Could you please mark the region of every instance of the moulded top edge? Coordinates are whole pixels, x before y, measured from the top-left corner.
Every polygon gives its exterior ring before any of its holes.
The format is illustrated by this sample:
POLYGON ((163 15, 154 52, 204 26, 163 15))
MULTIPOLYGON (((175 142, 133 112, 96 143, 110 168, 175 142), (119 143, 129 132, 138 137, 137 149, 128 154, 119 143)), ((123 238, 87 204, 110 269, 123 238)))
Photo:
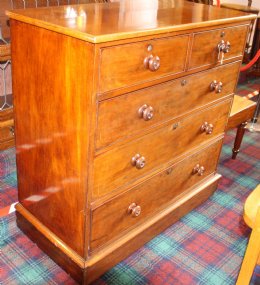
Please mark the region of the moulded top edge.
POLYGON ((7 11, 7 15, 13 19, 47 29, 68 35, 93 43, 100 43, 166 33, 225 24, 249 21, 256 18, 256 15, 241 12, 230 9, 220 8, 213 6, 194 3, 181 0, 144 0, 140 1, 134 0, 122 0, 111 3, 98 3, 36 8, 32 8, 7 11))

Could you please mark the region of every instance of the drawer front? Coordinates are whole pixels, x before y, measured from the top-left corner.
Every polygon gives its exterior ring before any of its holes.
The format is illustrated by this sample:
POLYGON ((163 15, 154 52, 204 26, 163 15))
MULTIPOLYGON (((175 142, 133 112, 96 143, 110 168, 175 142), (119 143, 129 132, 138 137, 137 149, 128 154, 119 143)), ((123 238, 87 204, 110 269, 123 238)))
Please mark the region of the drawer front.
POLYGON ((210 31, 198 33, 195 34, 193 43, 191 57, 189 65, 189 69, 193 69, 201 66, 210 65, 218 63, 220 59, 218 49, 218 44, 223 40, 225 44, 228 42, 231 44, 229 52, 224 53, 224 60, 238 57, 242 56, 244 52, 244 48, 246 36, 248 29, 248 25, 238 26, 210 31))
POLYGON ((236 62, 207 71, 183 78, 158 85, 154 87, 148 88, 105 101, 99 103, 98 124, 96 142, 96 147, 99 148, 115 141, 121 137, 127 136, 141 131, 145 129, 183 114, 234 92, 237 80, 237 76, 240 66, 240 62, 236 62), (216 80, 216 85, 212 84, 216 80), (222 82, 222 90, 220 87, 222 82))
POLYGON ((175 74, 184 71, 186 61, 189 35, 185 35, 183 36, 179 36, 147 41, 131 44, 127 44, 114 47, 109 47, 101 49, 100 79, 99 92, 104 92, 123 87, 155 79, 170 74, 175 74))
POLYGON ((97 208, 92 211, 92 225, 91 248, 93 250, 112 239, 124 231, 129 229, 162 208, 173 199, 215 171, 222 143, 222 140, 218 142, 208 147, 176 164, 173 165, 150 179, 97 208))
POLYGON ((94 159, 94 184, 93 197, 99 197, 111 191, 146 175, 149 171, 161 168, 163 163, 168 163, 184 152, 224 132, 230 108, 231 100, 227 100, 215 106, 196 113, 179 121, 172 121, 172 123, 156 131, 150 133, 134 141, 119 147, 100 154, 94 159), (214 126, 212 133, 209 124, 214 126), (204 132, 200 129, 204 125, 204 132))
POLYGON ((6 127, 1 127, 0 130, 0 142, 3 142, 7 141, 15 139, 14 138, 14 127, 12 126, 4 126, 6 127))

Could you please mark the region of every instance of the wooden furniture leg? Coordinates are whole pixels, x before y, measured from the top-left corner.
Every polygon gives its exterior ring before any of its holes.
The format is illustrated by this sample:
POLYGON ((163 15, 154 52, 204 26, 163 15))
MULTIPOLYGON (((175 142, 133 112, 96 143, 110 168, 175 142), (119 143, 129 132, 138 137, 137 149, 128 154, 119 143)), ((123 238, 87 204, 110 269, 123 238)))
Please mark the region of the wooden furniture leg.
POLYGON ((236 157, 239 151, 247 123, 247 121, 253 118, 255 110, 256 110, 256 102, 246 99, 235 94, 234 98, 226 130, 227 131, 234 128, 237 128, 237 132, 235 140, 234 145, 232 156, 232 159, 236 159, 236 157))
POLYGON ((250 195, 247 199, 245 204, 244 211, 244 219, 247 225, 252 228, 251 234, 245 254, 237 280, 236 285, 249 285, 254 269, 256 265, 259 261, 260 245, 260 184, 258 186, 250 195))
POLYGON ((245 132, 245 127, 246 129, 247 122, 244 122, 242 123, 238 126, 236 135, 234 145, 232 152, 233 152, 232 155, 232 159, 236 159, 236 157, 239 152, 242 140, 245 132))

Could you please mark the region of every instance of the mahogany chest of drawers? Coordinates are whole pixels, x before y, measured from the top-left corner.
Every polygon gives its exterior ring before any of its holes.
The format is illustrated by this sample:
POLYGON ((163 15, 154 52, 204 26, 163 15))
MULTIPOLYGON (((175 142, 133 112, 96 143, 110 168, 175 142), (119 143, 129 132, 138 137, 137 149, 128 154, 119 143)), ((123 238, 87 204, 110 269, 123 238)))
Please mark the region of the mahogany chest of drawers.
POLYGON ((150 1, 148 6, 145 1, 129 1, 112 3, 24 10, 7 12, 11 19, 14 106, 15 116, 19 202, 17 206, 17 223, 41 248, 77 280, 85 284, 89 283, 195 207, 205 201, 216 189, 220 176, 216 171, 224 132, 227 122, 239 71, 249 25, 254 16, 208 6, 179 1, 150 1))

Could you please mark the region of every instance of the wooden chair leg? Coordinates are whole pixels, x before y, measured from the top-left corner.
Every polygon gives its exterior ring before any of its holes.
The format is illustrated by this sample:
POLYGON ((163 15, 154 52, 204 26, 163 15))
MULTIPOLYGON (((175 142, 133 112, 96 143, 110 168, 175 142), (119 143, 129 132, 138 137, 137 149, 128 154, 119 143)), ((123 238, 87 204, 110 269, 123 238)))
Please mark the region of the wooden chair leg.
POLYGON ((260 220, 260 208, 259 208, 256 215, 255 225, 252 230, 245 254, 241 267, 236 284, 237 285, 248 285, 250 282, 253 272, 258 260, 258 258, 260 251, 260 223, 258 223, 260 220))
POLYGON ((232 157, 232 159, 236 159, 236 157, 239 152, 242 140, 245 132, 245 128, 247 124, 247 122, 244 122, 242 123, 238 126, 236 135, 234 145, 232 152, 233 152, 232 157))

